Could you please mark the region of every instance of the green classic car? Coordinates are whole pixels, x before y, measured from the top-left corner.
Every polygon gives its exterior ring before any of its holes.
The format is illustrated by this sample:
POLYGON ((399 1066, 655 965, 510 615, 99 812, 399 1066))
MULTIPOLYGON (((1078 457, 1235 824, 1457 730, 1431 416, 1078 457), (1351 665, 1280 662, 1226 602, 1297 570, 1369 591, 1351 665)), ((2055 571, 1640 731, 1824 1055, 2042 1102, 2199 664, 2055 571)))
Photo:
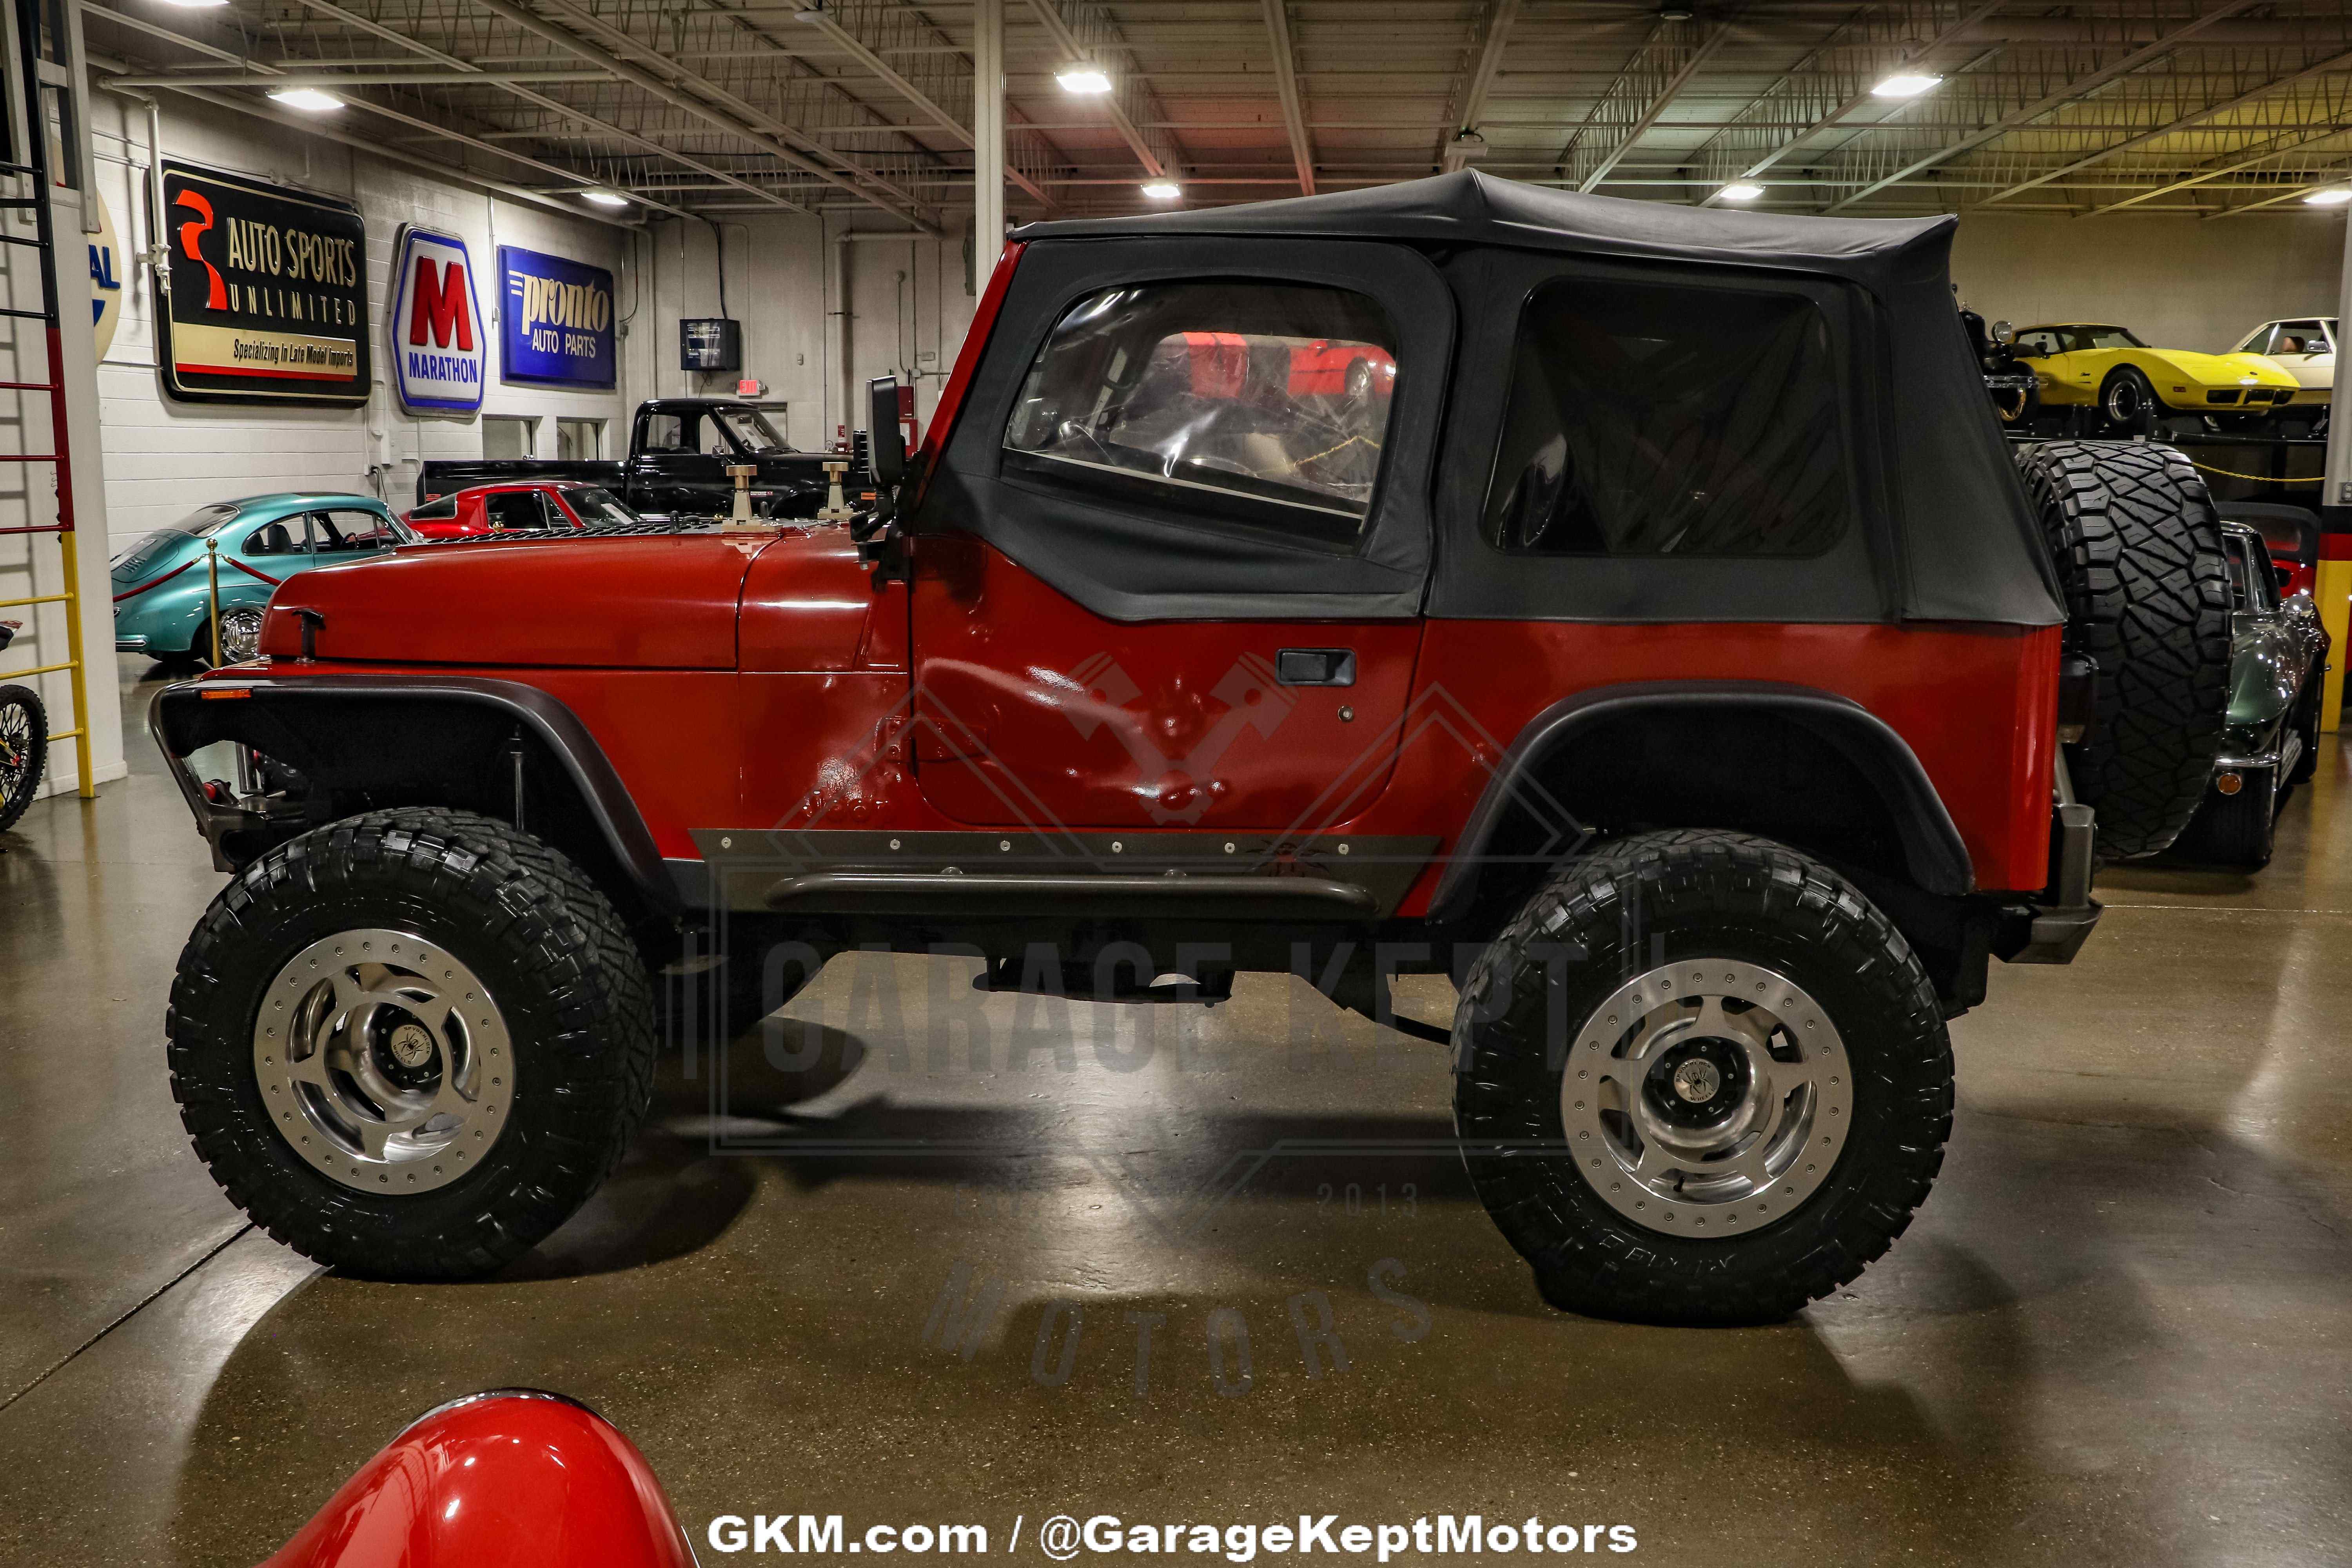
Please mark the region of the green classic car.
POLYGON ((2282 595, 2282 580, 2263 534, 2244 521, 2223 521, 2233 596, 2231 689, 2221 747, 2204 801, 2174 847, 2183 858, 2256 870, 2267 865, 2272 856, 2275 818, 2292 786, 2312 776, 2318 758, 2321 690, 2330 642, 2309 592, 2282 595))
POLYGON ((217 576, 221 660, 233 663, 255 657, 264 607, 283 578, 316 565, 355 560, 416 540, 378 500, 352 494, 284 492, 207 505, 171 525, 142 535, 115 555, 111 561, 117 650, 143 653, 163 661, 207 662, 212 658, 213 579, 217 576), (216 561, 208 564, 208 541, 216 546, 216 561))

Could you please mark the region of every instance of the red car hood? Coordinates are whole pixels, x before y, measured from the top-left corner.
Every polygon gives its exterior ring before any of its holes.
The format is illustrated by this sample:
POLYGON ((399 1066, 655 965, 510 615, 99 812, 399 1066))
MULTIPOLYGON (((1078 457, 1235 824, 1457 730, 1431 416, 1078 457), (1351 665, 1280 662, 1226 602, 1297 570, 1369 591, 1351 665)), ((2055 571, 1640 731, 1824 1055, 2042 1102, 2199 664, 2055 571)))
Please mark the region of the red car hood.
POLYGON ((701 533, 594 540, 560 538, 408 547, 372 561, 314 570, 289 579, 273 598, 260 643, 263 654, 290 659, 302 652, 299 609, 319 612, 314 650, 318 658, 374 662, 631 668, 735 668, 740 595, 749 563, 774 536, 701 533))

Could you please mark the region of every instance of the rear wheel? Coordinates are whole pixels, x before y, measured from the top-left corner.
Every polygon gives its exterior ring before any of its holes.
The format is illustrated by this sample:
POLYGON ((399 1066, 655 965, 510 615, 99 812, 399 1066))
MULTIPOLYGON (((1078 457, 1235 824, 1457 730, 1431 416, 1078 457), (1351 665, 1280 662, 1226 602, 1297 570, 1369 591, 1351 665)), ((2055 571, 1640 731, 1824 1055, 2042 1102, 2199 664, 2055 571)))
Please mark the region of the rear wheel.
POLYGON ((2068 647, 2088 655, 2095 664, 2093 719, 2084 740, 2066 748, 2070 776, 2079 798, 2095 808, 2100 854, 2111 858, 2154 855, 2173 842, 2203 799, 2221 739, 2231 678, 2231 601, 2219 518, 2204 483, 2187 458, 2167 446, 2052 441, 2021 449, 2017 458, 2053 558, 2069 612, 2068 647))
POLYGON ((439 1280, 487 1274, 530 1248, 580 1206, 618 1162, 649 1103, 654 1049, 647 977, 617 911, 568 858, 504 823, 458 811, 411 808, 352 816, 296 838, 257 859, 215 900, 184 951, 166 1022, 173 1090, 197 1152, 233 1201, 278 1240, 323 1263, 379 1277, 439 1280))
POLYGON ((1456 1121, 1471 1178, 1492 1218, 1530 1264, 1544 1299, 1563 1310, 1632 1321, 1696 1324, 1774 1321, 1853 1279, 1901 1233, 1933 1183, 1951 1122, 1952 1071, 1948 1041, 1931 985, 1911 950, 1885 917, 1837 873, 1772 841, 1711 829, 1631 836, 1556 872, 1471 969, 1454 1020, 1456 1121))
POLYGON ((46 709, 34 690, 21 685, 0 686, 0 833, 12 828, 28 808, 44 775, 47 746, 46 709))
POLYGON ((2162 410, 2152 386, 2142 373, 2126 365, 2111 374, 2103 384, 2100 395, 2100 411, 2108 432, 2119 436, 2144 436, 2151 433, 2162 410))

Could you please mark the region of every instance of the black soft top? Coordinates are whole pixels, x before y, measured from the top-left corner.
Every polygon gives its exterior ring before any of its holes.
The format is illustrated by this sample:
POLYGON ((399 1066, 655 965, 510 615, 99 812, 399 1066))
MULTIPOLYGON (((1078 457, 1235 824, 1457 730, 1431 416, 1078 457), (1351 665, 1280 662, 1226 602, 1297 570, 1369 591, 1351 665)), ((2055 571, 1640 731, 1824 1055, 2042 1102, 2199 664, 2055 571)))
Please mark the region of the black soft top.
POLYGON ((1406 240, 1427 245, 1493 245, 1631 258, 1720 262, 1834 273, 1868 284, 1923 252, 1939 266, 1958 220, 1948 216, 1912 220, 1851 219, 1778 215, 1593 195, 1508 181, 1468 171, 1359 190, 1222 207, 1028 225, 1015 232, 1014 239, 1213 235, 1406 240))
MULTIPOLYGON (((1013 237, 1034 246, 1017 278, 1011 336, 1040 337, 1051 318, 1022 321, 1023 309, 1058 311, 1070 290, 1030 303, 1020 287, 1034 275, 1087 274, 1079 255, 1101 241, 1104 259, 1146 252, 1168 273, 1214 277, 1223 239, 1313 248, 1316 242, 1407 244, 1454 274, 1466 257, 1558 253, 1569 265, 1730 268, 1836 281, 1859 294, 1853 318, 1858 442, 1872 447, 1885 491, 1871 506, 1868 555, 1808 568, 1672 559, 1576 563, 1538 608, 1526 601, 1537 574, 1517 564, 1486 586, 1470 582, 1482 562, 1460 543, 1438 552, 1429 613, 1636 620, 1949 621, 2046 626, 2065 619, 2054 570, 1985 391, 1981 370, 1952 297, 1948 258, 1957 219, 1850 219, 1712 209, 1564 192, 1465 172, 1377 187, 1233 206, 1024 226, 1013 237)), ((1494 449, 1493 410, 1459 399, 1444 416, 1446 445, 1461 471, 1474 471, 1494 449)), ((1505 363, 1500 316, 1517 303, 1462 295, 1461 353, 1505 363)), ((1412 529, 1374 530, 1360 556, 1405 571, 1430 558, 1412 529)), ((1460 501, 1439 498, 1440 534, 1459 531, 1460 501)))

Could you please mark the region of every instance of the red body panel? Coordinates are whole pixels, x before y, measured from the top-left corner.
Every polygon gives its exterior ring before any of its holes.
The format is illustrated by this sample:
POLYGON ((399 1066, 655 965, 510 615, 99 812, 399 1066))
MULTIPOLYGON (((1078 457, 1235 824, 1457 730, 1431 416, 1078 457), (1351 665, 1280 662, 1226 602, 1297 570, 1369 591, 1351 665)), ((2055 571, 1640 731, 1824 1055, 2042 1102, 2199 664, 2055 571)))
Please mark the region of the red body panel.
POLYGON ((675 535, 478 544, 457 549, 415 546, 376 560, 304 572, 276 594, 261 636, 261 652, 288 658, 300 651, 300 630, 291 609, 310 606, 326 616, 315 643, 320 658, 409 662, 448 664, 730 669, 735 667, 738 595, 749 560, 771 537, 761 535, 675 535))
POLYGON ((624 1435, 589 1410, 544 1396, 493 1394, 445 1408, 417 1422, 374 1457, 263 1568, 694 1568, 682 1528, 648 1464, 624 1435))
POLYGON ((455 497, 456 517, 445 520, 418 520, 413 512, 402 520, 417 534, 427 541, 479 536, 497 531, 487 517, 485 500, 489 496, 518 491, 533 491, 544 494, 553 500, 572 527, 578 529, 586 525, 566 498, 566 490, 572 487, 558 483, 518 483, 476 487, 460 492, 455 497))
POLYGON ((741 587, 740 668, 748 671, 836 671, 866 667, 904 668, 904 585, 894 584, 879 595, 845 529, 785 527, 754 559, 741 587))
POLYGON ((991 547, 962 534, 918 541, 912 616, 918 711, 925 721, 915 761, 926 799, 957 823, 999 826, 1286 830, 1345 818, 1379 794, 1393 764, 1422 631, 1418 623, 1166 622, 1123 624, 1098 618, 991 547), (1281 648, 1347 648, 1357 658, 1353 686, 1283 686, 1274 679, 1281 648))

